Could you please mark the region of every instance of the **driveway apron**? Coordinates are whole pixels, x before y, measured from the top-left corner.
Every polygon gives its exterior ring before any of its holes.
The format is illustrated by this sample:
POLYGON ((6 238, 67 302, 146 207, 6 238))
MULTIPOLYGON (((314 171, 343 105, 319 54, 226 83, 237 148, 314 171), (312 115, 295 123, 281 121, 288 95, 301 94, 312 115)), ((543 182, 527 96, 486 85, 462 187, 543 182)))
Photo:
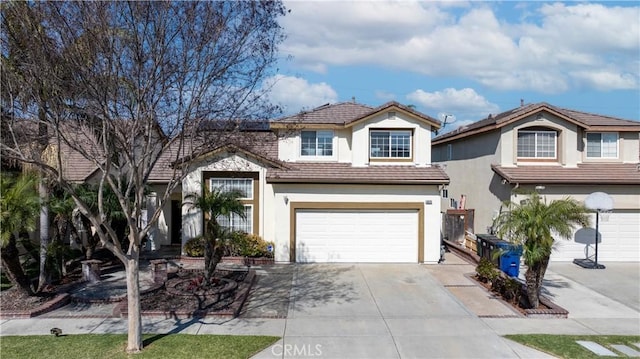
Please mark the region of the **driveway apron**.
POLYGON ((356 358, 512 358, 523 357, 521 349, 496 334, 485 323, 472 313, 430 275, 424 266, 408 264, 308 264, 296 265, 283 339, 257 355, 256 358, 291 357, 356 358))

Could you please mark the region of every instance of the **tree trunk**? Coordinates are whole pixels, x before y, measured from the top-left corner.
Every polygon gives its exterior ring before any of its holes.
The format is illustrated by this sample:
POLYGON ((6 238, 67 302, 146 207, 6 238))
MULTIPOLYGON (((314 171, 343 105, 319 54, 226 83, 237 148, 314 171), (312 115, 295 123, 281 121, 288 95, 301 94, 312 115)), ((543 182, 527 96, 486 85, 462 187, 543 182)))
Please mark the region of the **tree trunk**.
POLYGON ((128 334, 127 347, 126 351, 129 353, 137 353, 141 351, 143 347, 142 336, 142 328, 141 311, 139 277, 139 254, 136 248, 131 254, 129 259, 125 264, 127 291, 128 323, 128 334))
POLYGON ((9 240, 9 242, 0 252, 1 263, 5 273, 15 289, 29 296, 33 295, 30 281, 24 272, 20 263, 18 250, 16 246, 16 238, 12 235, 9 240))
POLYGON ((549 263, 550 257, 548 254, 547 256, 538 262, 534 264, 528 268, 525 274, 526 286, 526 292, 528 301, 531 308, 537 308, 539 305, 539 298, 541 294, 541 290, 543 286, 543 280, 549 263))
POLYGON ((536 279, 536 283, 537 293, 538 299, 541 295, 541 291, 543 286, 543 282, 546 271, 547 270, 550 258, 550 255, 548 255, 540 261, 538 265, 539 266, 538 271, 538 275, 536 279))
POLYGON ((215 262, 214 257, 214 253, 216 245, 216 239, 206 239, 205 242, 205 273, 204 273, 206 285, 210 285, 212 280, 215 269, 214 262, 215 262))
POLYGON ((49 281, 48 279, 47 264, 47 253, 50 240, 49 237, 49 211, 47 206, 48 190, 43 176, 41 176, 38 187, 41 205, 40 214, 40 255, 39 272, 37 292, 40 292, 49 281))

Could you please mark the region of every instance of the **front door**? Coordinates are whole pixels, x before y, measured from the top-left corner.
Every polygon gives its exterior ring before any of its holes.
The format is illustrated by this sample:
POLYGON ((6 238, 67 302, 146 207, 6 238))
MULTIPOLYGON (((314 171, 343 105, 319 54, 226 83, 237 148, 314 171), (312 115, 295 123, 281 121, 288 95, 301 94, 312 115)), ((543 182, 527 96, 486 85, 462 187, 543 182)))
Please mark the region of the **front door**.
POLYGON ((182 241, 181 237, 182 221, 182 210, 181 201, 177 200, 172 200, 171 203, 171 244, 176 244, 181 245, 182 241))

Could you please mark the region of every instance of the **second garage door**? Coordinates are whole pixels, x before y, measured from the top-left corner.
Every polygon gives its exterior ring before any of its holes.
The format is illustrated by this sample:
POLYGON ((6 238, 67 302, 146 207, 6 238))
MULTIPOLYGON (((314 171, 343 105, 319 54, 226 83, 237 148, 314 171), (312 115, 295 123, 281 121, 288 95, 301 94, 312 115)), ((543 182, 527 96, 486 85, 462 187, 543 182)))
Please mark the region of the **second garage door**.
POLYGON ((413 263, 418 262, 419 218, 417 210, 313 210, 297 209, 295 215, 296 262, 380 262, 413 263))

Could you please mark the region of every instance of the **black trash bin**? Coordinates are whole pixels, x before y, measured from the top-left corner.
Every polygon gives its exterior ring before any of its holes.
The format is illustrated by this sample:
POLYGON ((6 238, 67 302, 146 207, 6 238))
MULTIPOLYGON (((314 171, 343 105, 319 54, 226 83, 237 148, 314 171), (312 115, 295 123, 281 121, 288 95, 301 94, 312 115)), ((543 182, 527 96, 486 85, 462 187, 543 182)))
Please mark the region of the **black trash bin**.
POLYGON ((499 259, 499 269, 509 276, 514 277, 518 277, 519 273, 520 262, 520 258, 522 254, 522 246, 518 245, 505 241, 499 241, 496 245, 501 252, 499 259))
POLYGON ((494 235, 486 234, 478 234, 477 237, 479 248, 481 248, 479 251, 479 255, 481 258, 485 258, 493 263, 494 265, 499 266, 499 257, 496 257, 494 254, 498 248, 497 244, 502 241, 494 235))

